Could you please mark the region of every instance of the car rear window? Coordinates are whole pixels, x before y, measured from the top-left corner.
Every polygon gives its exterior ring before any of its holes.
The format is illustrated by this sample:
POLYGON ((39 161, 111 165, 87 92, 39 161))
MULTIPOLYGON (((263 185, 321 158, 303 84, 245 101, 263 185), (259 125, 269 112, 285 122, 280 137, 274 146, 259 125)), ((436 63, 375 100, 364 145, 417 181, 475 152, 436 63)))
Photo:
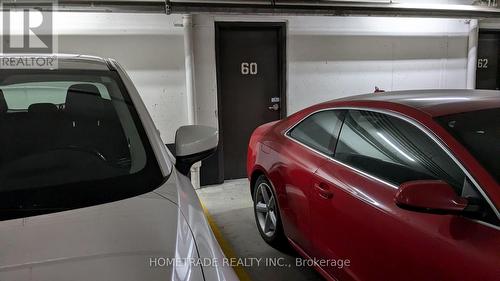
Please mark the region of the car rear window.
POLYGON ((500 184, 500 108, 495 108, 484 110, 467 112, 439 117, 437 119, 438 122, 469 150, 473 155, 494 178, 500 184))
POLYGON ((137 113, 117 74, 112 71, 60 70, 0 70, 0 219, 8 219, 76 208, 110 202, 147 192, 158 186, 163 181, 163 177, 137 113))
POLYGON ((314 114, 306 118, 288 132, 289 136, 305 145, 329 156, 333 156, 334 148, 343 120, 344 110, 326 110, 314 114))

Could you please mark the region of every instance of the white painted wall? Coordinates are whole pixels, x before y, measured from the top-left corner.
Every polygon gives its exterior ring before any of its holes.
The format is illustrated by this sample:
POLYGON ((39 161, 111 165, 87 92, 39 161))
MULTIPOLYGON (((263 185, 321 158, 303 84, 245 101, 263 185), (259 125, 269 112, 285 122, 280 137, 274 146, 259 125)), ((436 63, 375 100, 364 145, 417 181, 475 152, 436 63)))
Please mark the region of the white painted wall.
POLYGON ((467 47, 469 28, 465 20, 445 19, 389 18, 361 17, 318 17, 292 16, 288 17, 264 16, 222 16, 196 15, 194 19, 196 80, 198 111, 198 123, 217 126, 217 100, 215 62, 214 21, 278 21, 287 22, 287 71, 287 112, 291 114, 312 104, 345 96, 373 92, 375 85, 387 91, 394 90, 432 88, 466 88, 467 47))
POLYGON ((173 24, 182 24, 182 16, 175 16, 144 14, 104 13, 56 13, 54 20, 55 32, 58 36, 58 48, 60 53, 75 53, 114 58, 124 66, 136 86, 165 142, 170 143, 174 142, 175 131, 179 126, 187 124, 187 110, 186 97, 183 32, 182 27, 177 27, 173 24))
POLYGON ((467 45, 469 29, 464 20, 411 19, 397 18, 311 18, 300 17, 289 20, 288 49, 288 111, 292 113, 312 104, 344 96, 373 92, 375 86, 388 91, 413 89, 466 88, 467 45))

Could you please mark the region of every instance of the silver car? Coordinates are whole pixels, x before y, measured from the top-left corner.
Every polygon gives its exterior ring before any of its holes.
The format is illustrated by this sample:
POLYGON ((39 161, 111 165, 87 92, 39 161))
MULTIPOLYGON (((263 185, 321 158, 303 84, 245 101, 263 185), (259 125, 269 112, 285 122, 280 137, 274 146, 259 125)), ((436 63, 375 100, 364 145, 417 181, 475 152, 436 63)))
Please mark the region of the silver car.
POLYGON ((77 280, 237 280, 235 273, 227 264, 219 246, 208 224, 195 191, 186 175, 192 164, 210 155, 218 143, 217 130, 208 127, 192 126, 181 127, 176 134, 176 158, 171 154, 163 143, 136 89, 122 67, 115 60, 75 55, 59 55, 57 69, 41 69, 25 66, 0 70, 0 281, 35 280, 40 281, 77 280))

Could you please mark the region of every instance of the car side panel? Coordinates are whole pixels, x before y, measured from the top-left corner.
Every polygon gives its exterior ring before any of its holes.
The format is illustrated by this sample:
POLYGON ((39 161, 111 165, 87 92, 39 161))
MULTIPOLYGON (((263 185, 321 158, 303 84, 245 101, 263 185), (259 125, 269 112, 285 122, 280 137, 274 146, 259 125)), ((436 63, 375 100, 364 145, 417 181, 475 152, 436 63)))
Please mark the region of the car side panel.
POLYGON ((314 229, 313 239, 316 256, 328 259, 350 259, 350 266, 340 270, 333 267, 323 269, 340 280, 384 280, 388 281, 455 280, 472 281, 476 280, 495 281, 500 275, 500 237, 497 230, 461 216, 429 214, 399 209, 394 202, 394 196, 397 189, 330 160, 316 172, 313 182, 326 182, 333 191, 333 197, 328 201, 314 193, 311 197, 314 229))
POLYGON ((282 142, 274 155, 273 165, 269 169, 269 177, 272 182, 278 182, 277 188, 276 186, 279 205, 285 233, 289 239, 292 239, 299 246, 308 253, 312 250, 311 246, 312 238, 310 214, 310 196, 311 178, 318 167, 325 161, 322 157, 299 144, 287 138, 283 138, 282 142))
POLYGON ((314 152, 291 140, 284 136, 283 132, 287 125, 278 123, 275 127, 267 128, 267 132, 263 135, 261 130, 266 128, 257 129, 250 141, 248 157, 248 167, 249 171, 259 170, 265 174, 272 184, 278 199, 278 205, 284 229, 285 235, 306 251, 311 251, 311 227, 309 213, 309 193, 311 176, 315 171, 325 160, 314 152))

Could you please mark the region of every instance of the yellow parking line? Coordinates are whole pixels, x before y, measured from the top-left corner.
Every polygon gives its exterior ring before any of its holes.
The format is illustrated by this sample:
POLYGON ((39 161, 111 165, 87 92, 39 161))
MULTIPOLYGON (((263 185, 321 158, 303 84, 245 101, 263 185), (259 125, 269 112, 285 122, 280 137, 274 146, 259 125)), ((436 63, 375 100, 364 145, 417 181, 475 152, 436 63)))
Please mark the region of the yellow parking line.
MULTIPOLYGON (((223 236, 220 230, 216 224, 213 218, 206 208, 203 203, 201 203, 204 213, 211 228, 223 252, 227 258, 233 259, 237 258, 236 254, 230 245, 227 241, 223 236)), ((236 274, 241 281, 251 281, 250 277, 243 267, 236 264, 233 268, 236 274)))

